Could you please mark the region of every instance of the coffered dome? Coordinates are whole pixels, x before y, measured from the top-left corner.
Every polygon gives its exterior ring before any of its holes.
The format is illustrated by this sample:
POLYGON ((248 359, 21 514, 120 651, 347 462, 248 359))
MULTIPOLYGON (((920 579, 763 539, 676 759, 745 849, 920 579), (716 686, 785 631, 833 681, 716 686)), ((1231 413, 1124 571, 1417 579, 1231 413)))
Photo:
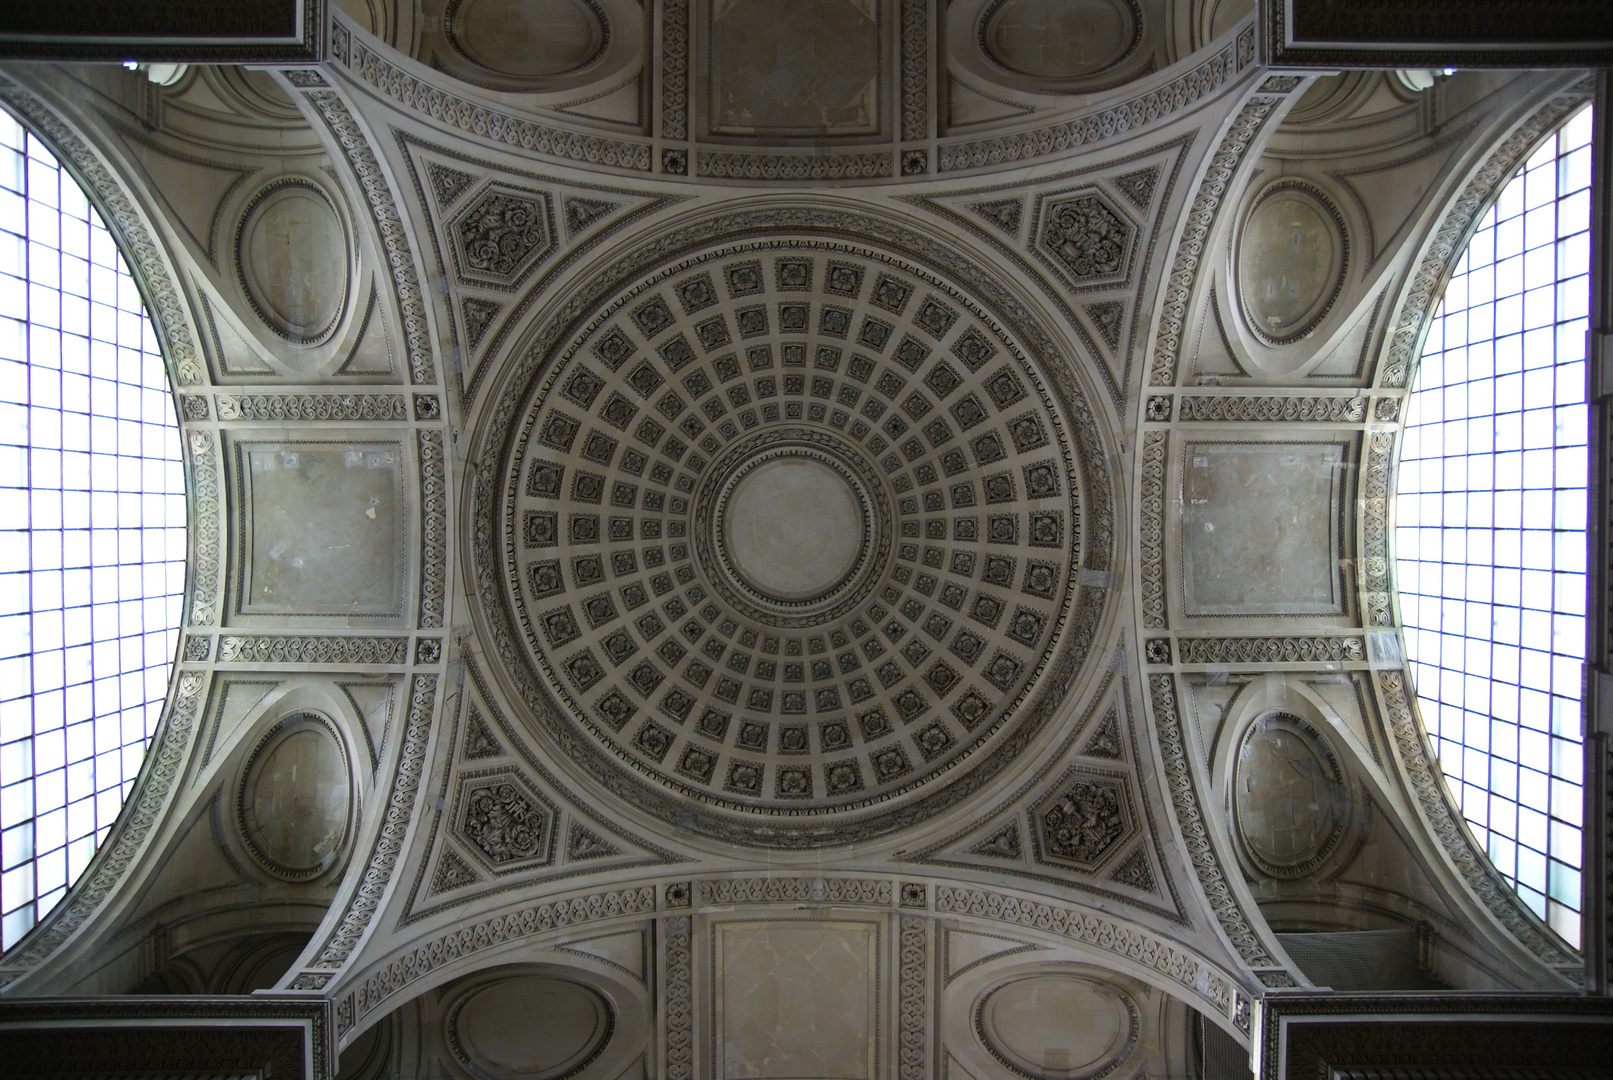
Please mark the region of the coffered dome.
POLYGON ((693 798, 702 832, 776 847, 822 844, 824 834, 872 836, 920 819, 926 806, 958 800, 1032 744, 1085 660, 1107 593, 1081 584, 1081 566, 1108 560, 1108 482, 1092 485, 1094 431, 1071 371, 1050 380, 1020 336, 964 286, 877 248, 803 229, 757 241, 711 243, 670 265, 653 266, 606 298, 513 395, 495 507, 499 589, 482 592, 510 636, 502 657, 538 725, 631 800, 659 815, 678 816, 693 798))

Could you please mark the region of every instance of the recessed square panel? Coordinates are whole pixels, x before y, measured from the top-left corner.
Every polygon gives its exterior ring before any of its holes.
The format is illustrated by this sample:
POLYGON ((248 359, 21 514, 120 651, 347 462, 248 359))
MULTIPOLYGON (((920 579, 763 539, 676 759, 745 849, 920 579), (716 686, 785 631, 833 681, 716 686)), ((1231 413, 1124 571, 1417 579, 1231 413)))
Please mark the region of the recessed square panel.
POLYGON ((875 1080, 879 969, 879 923, 847 921, 778 920, 713 924, 711 966, 713 997, 712 1075, 719 1080, 875 1080))
POLYGON ((386 616, 401 614, 404 513, 401 490, 403 468, 402 449, 398 443, 332 443, 238 444, 237 464, 241 495, 240 585, 236 608, 241 614, 386 616))
POLYGON ((1185 613, 1190 616, 1341 613, 1340 551, 1345 445, 1316 443, 1194 443, 1186 448, 1182 485, 1182 583, 1185 613))
POLYGON ((885 33, 879 7, 873 0, 803 0, 783 5, 774 0, 710 0, 707 7, 708 59, 706 105, 708 134, 816 137, 878 135, 883 127, 885 33))

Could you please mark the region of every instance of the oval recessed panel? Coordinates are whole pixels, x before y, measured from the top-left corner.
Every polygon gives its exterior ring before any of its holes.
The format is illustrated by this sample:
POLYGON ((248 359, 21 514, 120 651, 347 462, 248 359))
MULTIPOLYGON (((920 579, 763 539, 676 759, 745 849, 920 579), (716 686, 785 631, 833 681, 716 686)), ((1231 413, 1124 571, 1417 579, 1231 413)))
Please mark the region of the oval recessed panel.
POLYGON ((490 74, 508 79, 539 79, 576 70, 598 57, 607 43, 607 28, 600 13, 582 0, 465 0, 450 7, 445 21, 449 40, 464 57, 490 74))
POLYGON ((1289 342, 1311 331, 1326 314, 1342 285, 1345 249, 1342 223, 1336 211, 1304 186, 1278 185, 1261 196, 1245 223, 1238 251, 1237 278, 1246 318, 1258 335, 1274 343, 1289 342))
POLYGON ((310 182, 292 179, 273 184, 251 200, 238 230, 237 270, 244 290, 255 311, 271 329, 295 344, 315 345, 329 339, 345 306, 348 289, 347 240, 342 222, 328 196, 310 182))
POLYGON ((1006 0, 990 9, 982 21, 981 44, 988 56, 1007 69, 1023 75, 1060 81, 1080 78, 1099 73, 1126 57, 1136 45, 1141 27, 1133 8, 1122 0, 1006 0))
POLYGON ((612 1034, 613 1018, 609 1004, 596 991, 577 983, 535 975, 521 975, 496 982, 472 994, 454 1011, 449 1022, 451 1042, 470 1068, 490 1077, 526 1080, 556 1080, 577 1073, 599 1055, 612 1034))
POLYGON ((247 845, 264 864, 282 876, 299 879, 316 876, 331 866, 345 839, 350 820, 351 784, 345 755, 334 734, 320 718, 308 713, 283 720, 262 740, 247 763, 239 796, 239 825, 247 845))
POLYGON ((1233 810, 1245 848, 1261 869, 1277 877, 1296 877, 1313 871, 1336 847, 1349 814, 1349 794, 1333 752, 1323 736, 1301 718, 1277 712, 1262 717, 1251 726, 1240 747, 1233 777, 1233 810))
POLYGON ((1130 1055, 1138 1035, 1138 1016, 1128 997, 1118 988, 1074 975, 1046 974, 1019 979, 991 991, 982 1001, 977 1014, 979 1034, 989 1052, 1023 1076, 1061 1080, 1095 1080, 1113 1071, 1130 1055))

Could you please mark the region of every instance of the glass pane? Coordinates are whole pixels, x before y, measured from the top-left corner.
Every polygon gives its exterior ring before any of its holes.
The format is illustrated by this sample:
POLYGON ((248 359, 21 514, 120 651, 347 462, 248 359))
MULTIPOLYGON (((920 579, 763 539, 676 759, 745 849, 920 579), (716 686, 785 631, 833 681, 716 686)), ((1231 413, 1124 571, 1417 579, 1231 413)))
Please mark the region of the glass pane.
POLYGON ((1404 636, 1422 716, 1454 796, 1496 867, 1551 927, 1577 947, 1580 933, 1580 685, 1584 645, 1586 450, 1583 360, 1589 241, 1585 209, 1590 129, 1588 107, 1550 138, 1508 184, 1464 253, 1432 322, 1409 403, 1398 481, 1397 568, 1404 636))
POLYGON ((164 366, 129 270, 98 213, 44 145, 0 113, 0 144, 23 146, 20 156, 0 148, 0 197, 0 305, 17 329, 0 334, 0 353, 15 361, 0 374, 0 826, 3 831, 3 947, 9 949, 64 896, 107 834, 130 790, 161 711, 176 648, 185 552, 180 440, 164 366), (92 335, 123 343, 121 348, 91 345, 92 335), (90 251, 112 253, 92 265, 90 251))

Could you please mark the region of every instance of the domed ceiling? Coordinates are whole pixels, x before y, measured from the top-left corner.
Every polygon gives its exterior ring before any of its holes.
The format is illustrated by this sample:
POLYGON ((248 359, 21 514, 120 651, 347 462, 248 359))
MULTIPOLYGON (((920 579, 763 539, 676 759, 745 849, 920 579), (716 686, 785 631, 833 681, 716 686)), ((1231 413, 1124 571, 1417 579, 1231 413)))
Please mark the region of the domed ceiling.
POLYGON ((188 70, 161 87, 124 68, 0 71, 0 96, 56 145, 118 222, 174 370, 195 536, 177 676, 139 788, 81 888, 0 963, 7 992, 67 994, 88 987, 235 988, 303 941, 276 988, 329 1002, 349 1076, 626 1077, 1084 1078, 1189 1075, 1201 1046, 1242 1055, 1264 994, 1327 984, 1290 953, 1288 931, 1382 932, 1405 982, 1540 989, 1565 986, 1578 958, 1516 902, 1465 831, 1423 742, 1398 652, 1387 531, 1397 423, 1423 317, 1474 210, 1589 89, 1576 76, 1460 73, 1425 93, 1373 72, 1323 81, 1261 68, 1250 6, 1237 0, 802 0, 343 1, 331 14, 329 62, 300 68, 188 70), (236 957, 219 941, 278 932, 236 957))
POLYGON ((1038 357, 980 299, 911 259, 860 242, 846 214, 837 228, 788 227, 830 215, 757 211, 724 220, 725 232, 767 238, 701 243, 670 264, 656 265, 587 311, 572 334, 508 390, 485 438, 502 450, 498 482, 474 511, 494 523, 477 569, 485 615, 494 617, 500 656, 535 724, 589 770, 633 777, 610 785, 661 817, 688 817, 687 799, 702 805, 693 826, 725 840, 795 847, 875 835, 930 816, 977 788, 1032 743, 1084 670, 1110 591, 1082 585, 1081 570, 1109 567, 1114 509, 1102 446, 1080 375, 1059 353, 1038 357))

